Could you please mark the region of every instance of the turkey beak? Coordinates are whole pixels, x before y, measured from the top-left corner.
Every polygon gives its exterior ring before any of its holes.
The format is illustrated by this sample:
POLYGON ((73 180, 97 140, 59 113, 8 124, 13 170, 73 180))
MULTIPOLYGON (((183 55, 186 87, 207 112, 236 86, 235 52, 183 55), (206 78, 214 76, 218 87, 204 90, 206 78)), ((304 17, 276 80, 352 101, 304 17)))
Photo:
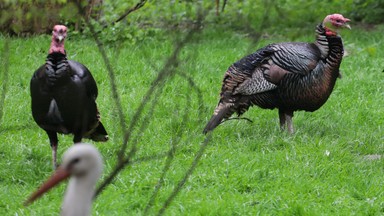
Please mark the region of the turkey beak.
POLYGON ((70 176, 70 173, 66 170, 60 167, 56 170, 56 171, 45 183, 41 185, 39 189, 36 191, 24 202, 24 206, 26 206, 30 204, 40 197, 56 185, 62 181, 66 179, 70 176))
POLYGON ((349 24, 346 23, 342 26, 349 29, 350 31, 351 29, 351 28, 349 24))
POLYGON ((343 27, 347 28, 351 30, 351 28, 349 24, 346 22, 350 22, 350 19, 346 18, 345 17, 343 27))
POLYGON ((64 36, 63 35, 59 35, 58 38, 60 43, 64 38, 64 36))

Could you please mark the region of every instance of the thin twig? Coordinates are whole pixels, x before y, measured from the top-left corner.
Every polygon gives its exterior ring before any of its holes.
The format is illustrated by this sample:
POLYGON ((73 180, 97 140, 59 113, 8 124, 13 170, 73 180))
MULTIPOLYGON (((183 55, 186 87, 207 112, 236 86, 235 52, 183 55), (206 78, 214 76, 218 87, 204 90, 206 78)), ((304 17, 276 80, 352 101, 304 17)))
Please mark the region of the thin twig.
POLYGON ((138 142, 137 138, 132 138, 133 132, 135 131, 134 128, 138 125, 145 107, 150 100, 153 94, 157 94, 152 97, 156 99, 152 103, 150 112, 143 118, 141 126, 138 130, 140 134, 144 130, 148 123, 151 115, 159 97, 162 89, 164 85, 164 80, 169 77, 175 74, 176 72, 175 68, 178 64, 178 56, 182 48, 192 39, 192 35, 196 33, 200 29, 196 25, 185 37, 184 39, 177 44, 172 54, 167 61, 167 62, 151 85, 144 97, 140 105, 137 109, 124 136, 123 144, 118 155, 119 159, 119 162, 115 169, 110 174, 107 179, 104 180, 97 190, 96 195, 98 195, 113 179, 125 166, 130 164, 130 162, 137 151, 138 150, 137 146, 138 142), (131 143, 132 145, 129 152, 125 156, 125 152, 128 145, 128 141, 132 139, 134 140, 131 143))
POLYGON ((1 61, 2 61, 4 65, 3 76, 3 82, 2 89, 0 97, 0 123, 1 123, 3 115, 3 111, 4 107, 6 92, 7 94, 9 67, 9 46, 10 42, 9 37, 6 37, 3 50, 3 54, 1 57, 1 61))
MULTIPOLYGON (((171 144, 171 147, 168 152, 167 159, 163 168, 161 175, 157 184, 154 191, 151 196, 144 211, 144 215, 147 215, 149 210, 153 205, 154 201, 162 186, 165 178, 166 174, 170 168, 172 161, 173 161, 175 152, 181 141, 181 138, 183 134, 183 130, 189 119, 190 106, 189 101, 190 103, 190 96, 191 95, 187 94, 186 104, 184 114, 182 120, 180 124, 182 127, 178 130, 177 134, 173 137, 171 144)), ((192 82, 194 86, 194 82, 192 81, 192 82)))
POLYGON ((197 104, 199 105, 198 108, 198 119, 201 119, 202 115, 203 117, 203 113, 204 113, 202 108, 204 103, 203 100, 203 95, 201 89, 197 87, 196 83, 195 83, 191 77, 184 72, 180 72, 177 74, 187 80, 193 91, 194 90, 196 92, 197 96, 197 100, 198 100, 197 104))
POLYGON ((123 133, 126 127, 125 122, 125 118, 122 107, 118 92, 117 93, 116 79, 114 74, 115 74, 112 66, 108 58, 105 50, 103 45, 95 31, 94 27, 90 22, 85 16, 84 10, 81 5, 79 1, 77 4, 79 12, 83 17, 83 18, 88 26, 100 52, 106 67, 110 80, 112 95, 113 98, 115 102, 116 107, 118 111, 118 116, 120 120, 120 125, 123 131, 123 133))
POLYGON ((201 25, 195 25, 186 35, 183 40, 182 40, 176 44, 173 52, 167 61, 163 68, 159 73, 156 79, 152 82, 151 86, 146 93, 143 99, 134 115, 132 119, 125 135, 124 134, 124 139, 123 144, 120 151, 118 155, 120 160, 124 157, 124 152, 126 151, 128 142, 132 134, 133 128, 134 128, 142 113, 144 107, 157 87, 157 85, 161 82, 167 77, 172 75, 176 72, 171 69, 177 66, 177 59, 180 52, 185 45, 192 39, 194 34, 200 30, 201 25))
POLYGON ((222 8, 222 12, 221 10, 222 14, 224 12, 227 1, 228 0, 224 0, 223 3, 222 8))
MULTIPOLYGON (((126 10, 126 12, 113 22, 110 24, 113 25, 116 23, 121 21, 122 20, 131 13, 143 7, 147 1, 148 0, 140 0, 140 2, 139 2, 133 7, 126 10)), ((105 29, 108 26, 104 26, 105 29)))
MULTIPOLYGON (((136 137, 133 142, 134 144, 132 146, 130 151, 126 157, 119 160, 118 159, 118 164, 115 168, 109 175, 101 184, 97 189, 94 198, 98 196, 105 188, 107 186, 111 183, 112 183, 114 179, 122 169, 123 169, 127 166, 132 164, 132 163, 140 161, 140 159, 133 160, 132 158, 133 158, 136 153, 138 149, 137 148, 138 138, 136 137)), ((152 102, 151 109, 147 115, 144 122, 141 126, 139 130, 139 131, 143 131, 146 128, 148 120, 153 113, 155 105, 157 104, 157 99, 152 102)), ((162 155, 163 154, 159 154, 157 155, 153 155, 153 159, 162 155)))
POLYGON ((233 118, 229 118, 224 120, 219 124, 221 124, 227 121, 234 120, 246 120, 251 123, 252 123, 254 122, 250 119, 245 117, 231 117, 233 118))
POLYGON ((131 165, 134 164, 145 162, 153 160, 162 159, 168 156, 169 155, 169 151, 167 152, 165 152, 161 153, 148 156, 145 156, 137 158, 136 159, 129 162, 131 165))
POLYGON ((213 133, 209 133, 201 145, 199 150, 196 155, 194 160, 193 160, 192 164, 185 174, 183 178, 179 182, 177 186, 174 189, 171 194, 165 202, 162 207, 159 211, 157 215, 163 215, 165 211, 173 200, 184 185, 188 179, 189 177, 193 172, 196 167, 208 144, 211 138, 211 134, 213 133))
POLYGON ((148 215, 148 212, 150 208, 151 208, 158 193, 163 184, 166 174, 169 169, 174 158, 174 154, 176 150, 177 146, 177 144, 173 141, 172 140, 171 145, 172 145, 168 152, 166 161, 160 176, 158 182, 155 187, 154 191, 151 196, 144 210, 144 215, 148 215))
POLYGON ((108 175, 106 179, 103 180, 103 181, 96 190, 95 194, 93 198, 94 199, 96 199, 105 188, 107 186, 111 183, 112 183, 114 179, 120 172, 123 169, 129 164, 130 165, 145 162, 152 160, 155 160, 163 158, 167 156, 168 154, 168 152, 156 154, 148 156, 138 158, 134 160, 130 160, 130 158, 126 158, 126 160, 122 161, 118 161, 118 163, 115 167, 113 171, 108 175))
MULTIPOLYGON (((144 215, 149 214, 149 210, 153 205, 154 201, 160 190, 163 184, 166 174, 170 168, 172 162, 174 157, 175 152, 181 140, 182 134, 183 136, 183 131, 189 120, 189 116, 191 105, 190 106, 191 98, 191 94, 186 94, 186 103, 183 117, 181 123, 181 127, 178 131, 178 133, 174 136, 172 141, 172 145, 168 153, 169 153, 162 172, 158 182, 150 198, 144 211, 144 215)), ((181 70, 180 69, 177 73, 180 77, 186 80, 193 91, 197 92, 197 100, 199 105, 203 104, 203 98, 201 90, 196 86, 196 84, 191 77, 181 70)), ((200 118, 202 113, 201 110, 202 106, 198 106, 199 112, 198 113, 200 118)), ((193 59, 190 56, 186 59, 193 59)), ((180 191, 176 191, 177 194, 180 191)))

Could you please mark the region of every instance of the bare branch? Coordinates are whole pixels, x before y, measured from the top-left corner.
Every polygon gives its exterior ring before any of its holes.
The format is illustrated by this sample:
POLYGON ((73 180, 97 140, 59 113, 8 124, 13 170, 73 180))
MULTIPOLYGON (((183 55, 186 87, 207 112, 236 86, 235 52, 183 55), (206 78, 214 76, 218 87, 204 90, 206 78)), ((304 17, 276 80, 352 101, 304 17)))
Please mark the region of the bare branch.
POLYGON ((125 119, 120 99, 117 91, 116 80, 114 71, 105 51, 104 47, 95 30, 93 25, 92 25, 88 19, 86 19, 84 10, 81 5, 78 1, 77 5, 79 12, 83 17, 85 21, 88 26, 93 37, 102 56, 104 62, 106 66, 107 70, 110 80, 111 86, 112 96, 115 102, 116 107, 118 111, 118 115, 120 120, 120 125, 123 131, 126 127, 124 119, 125 119))
MULTIPOLYGON (((182 50, 194 37, 202 28, 202 24, 208 10, 203 15, 201 7, 197 22, 185 35, 183 39, 175 43, 173 51, 146 92, 139 106, 136 110, 128 126, 126 126, 123 110, 115 83, 114 71, 107 56, 103 45, 96 33, 91 23, 86 18, 85 20, 92 34, 104 61, 110 78, 112 93, 118 112, 121 126, 123 133, 123 142, 117 156, 118 158, 117 163, 112 171, 100 185, 96 192, 94 199, 107 187, 124 168, 133 164, 158 159, 166 158, 161 174, 150 198, 144 210, 144 214, 148 213, 160 191, 161 187, 174 159, 176 152, 185 130, 184 128, 189 120, 189 114, 191 95, 187 95, 186 102, 181 123, 181 129, 176 134, 172 136, 171 146, 169 147, 168 151, 134 159, 139 148, 140 140, 140 136, 146 129, 150 123, 156 106, 157 106, 167 80, 177 75, 185 79, 196 93, 199 104, 203 104, 202 93, 193 81, 191 77, 178 69, 181 63, 179 57, 182 50), (130 144, 129 150, 128 143, 130 144)), ((157 215, 163 215, 166 210, 185 184, 195 169, 211 138, 211 133, 209 133, 201 144, 199 149, 194 159, 182 178, 171 193, 158 211, 157 215)), ((123 19, 130 13, 144 6, 147 0, 142 0, 134 7, 130 9, 114 23, 118 22, 123 19)), ((80 5, 78 5, 80 13, 84 14, 80 5)), ((256 35, 255 42, 257 42, 260 35, 256 35)), ((247 119, 245 118, 231 118, 234 119, 247 119)))
POLYGON ((222 14, 224 12, 227 1, 228 0, 224 0, 223 3, 222 8, 222 12, 221 10, 222 14))
POLYGON ((163 215, 165 211, 173 200, 184 185, 188 179, 189 177, 193 172, 196 167, 208 144, 211 138, 211 134, 213 133, 209 133, 201 145, 199 150, 196 155, 194 160, 193 160, 192 164, 185 174, 181 181, 179 181, 178 185, 175 187, 171 194, 165 202, 162 207, 159 211, 157 215, 163 215))
POLYGON ((219 8, 220 0, 215 0, 216 6, 216 16, 219 16, 219 8))
POLYGON ((234 117, 226 119, 219 124, 221 124, 227 121, 234 120, 246 120, 251 123, 252 123, 254 122, 250 119, 245 117, 234 117))
POLYGON ((163 168, 163 170, 160 177, 159 176, 159 180, 155 187, 154 191, 151 196, 144 211, 144 215, 148 215, 148 212, 151 207, 152 207, 154 200, 163 184, 166 174, 170 167, 174 157, 174 153, 176 148, 177 148, 177 145, 173 140, 172 145, 172 146, 168 152, 167 157, 167 159, 163 168))
MULTIPOLYGON (((176 150, 178 146, 181 141, 181 138, 184 130, 180 129, 177 134, 173 137, 173 139, 171 143, 171 147, 168 152, 167 159, 163 168, 161 175, 153 193, 150 198, 144 211, 144 215, 147 215, 150 208, 152 207, 153 203, 163 184, 165 176, 169 169, 174 158, 174 155, 176 150)), ((186 104, 184 114, 181 122, 182 128, 183 126, 184 128, 188 121, 190 105, 189 106, 190 98, 190 94, 187 94, 186 104)), ((194 84, 192 80, 193 86, 194 84)))
POLYGON ((161 159, 167 157, 168 154, 169 156, 169 152, 170 151, 161 153, 148 156, 141 157, 137 158, 136 159, 131 161, 130 164, 135 164, 149 161, 154 160, 161 159))
POLYGON ((112 25, 122 20, 131 13, 139 9, 144 6, 147 1, 148 0, 140 0, 140 2, 139 2, 133 7, 128 9, 124 14, 119 17, 116 21, 112 22, 112 25))
POLYGON ((160 159, 166 157, 168 154, 168 152, 164 152, 166 153, 161 153, 149 156, 137 158, 137 159, 131 161, 130 158, 125 158, 127 159, 123 161, 119 161, 117 165, 115 167, 113 171, 109 174, 107 178, 103 180, 103 181, 99 186, 96 191, 94 197, 95 200, 105 188, 107 186, 111 183, 112 183, 114 179, 120 171, 126 167, 126 166, 134 164, 148 161, 153 160, 160 159))
POLYGON ((9 65, 9 47, 10 41, 9 37, 6 37, 2 55, 1 58, 1 63, 2 61, 4 65, 3 72, 3 82, 2 89, 0 97, 0 124, 3 116, 4 103, 7 90, 8 83, 9 65))
POLYGON ((193 37, 201 28, 201 21, 199 24, 194 26, 186 35, 183 39, 176 44, 173 52, 166 62, 162 69, 151 85, 140 104, 130 122, 130 124, 124 135, 124 139, 120 151, 118 155, 119 161, 116 167, 98 188, 96 194, 98 195, 108 184, 112 182, 114 178, 125 166, 130 164, 134 156, 137 151, 138 137, 132 138, 135 128, 138 124, 143 114, 144 109, 151 99, 151 97, 155 99, 152 101, 150 110, 145 117, 141 121, 142 123, 140 127, 137 131, 141 132, 144 131, 148 124, 150 118, 153 112, 154 108, 157 103, 157 99, 161 97, 160 96, 166 78, 170 77, 176 74, 176 67, 179 63, 178 56, 182 49, 193 37), (128 146, 128 142, 132 139, 130 150, 125 156, 125 152, 128 146))
POLYGON ((159 73, 156 79, 152 82, 151 86, 148 90, 143 99, 139 107, 133 117, 125 135, 124 136, 124 140, 123 144, 119 153, 119 158, 122 159, 126 150, 128 142, 131 136, 133 129, 138 121, 142 113, 144 107, 147 103, 153 93, 160 83, 163 82, 166 77, 172 76, 175 72, 174 68, 177 64, 178 60, 177 59, 180 52, 185 45, 193 38, 194 34, 200 31, 201 25, 197 24, 187 33, 183 40, 182 40, 176 44, 173 52, 167 61, 163 68, 159 73))

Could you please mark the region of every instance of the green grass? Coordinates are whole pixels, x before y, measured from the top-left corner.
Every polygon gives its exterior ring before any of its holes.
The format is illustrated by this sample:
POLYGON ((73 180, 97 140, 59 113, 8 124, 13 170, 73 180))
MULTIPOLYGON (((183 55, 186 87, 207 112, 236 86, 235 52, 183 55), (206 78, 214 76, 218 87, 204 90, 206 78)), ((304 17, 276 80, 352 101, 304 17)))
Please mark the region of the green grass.
MULTIPOLYGON (((383 26, 371 31, 357 28, 343 34, 345 48, 348 54, 343 61, 341 68, 343 78, 338 80, 334 91, 326 104, 314 113, 296 112, 294 118, 295 134, 291 136, 279 130, 277 111, 251 108, 244 116, 253 120, 253 124, 242 121, 229 121, 217 128, 195 171, 166 211, 166 215, 384 215, 384 159, 366 160, 365 155, 384 155, 384 61, 384 45, 382 39, 383 26)), ((216 105, 223 75, 228 66, 243 56, 269 43, 293 40, 282 35, 274 34, 254 45, 245 34, 219 29, 204 31, 202 35, 183 49, 178 70, 192 77, 203 96, 203 104, 199 104, 196 93, 186 80, 179 76, 168 79, 146 130, 139 133, 135 129, 139 143, 135 158, 167 151, 175 140, 174 134, 182 132, 174 160, 164 180, 164 184, 149 213, 154 214, 158 211, 191 164, 205 136, 201 133, 216 105), (185 122, 181 121, 187 108, 189 119, 185 122)), ((24 208, 22 203, 33 190, 51 174, 51 152, 47 136, 33 121, 30 109, 29 81, 34 70, 44 62, 50 40, 50 36, 39 36, 26 39, 10 38, 10 66, 3 118, 0 123, 0 215, 58 215, 65 186, 61 185, 30 206, 24 208)), ((127 124, 129 124, 145 93, 171 53, 173 38, 167 39, 162 36, 155 36, 134 45, 124 44, 118 48, 107 47, 107 53, 114 67, 118 90, 127 124)), ((165 158, 135 164, 126 168, 103 192, 94 203, 93 210, 94 215, 142 215, 160 176, 165 162, 165 158)), ((116 155, 123 140, 116 107, 112 97, 109 77, 94 41, 87 39, 69 38, 65 45, 70 58, 83 63, 91 70, 98 84, 99 96, 97 100, 103 121, 110 135, 108 143, 94 143, 102 153, 105 161, 104 177, 108 175, 116 163, 116 155)), ((59 136, 59 158, 72 143, 72 136, 59 136)), ((312 33, 293 39, 297 41, 314 41, 312 33)), ((4 37, 0 37, 0 51, 4 50, 4 37)), ((3 85, 3 72, 0 79, 3 85)))

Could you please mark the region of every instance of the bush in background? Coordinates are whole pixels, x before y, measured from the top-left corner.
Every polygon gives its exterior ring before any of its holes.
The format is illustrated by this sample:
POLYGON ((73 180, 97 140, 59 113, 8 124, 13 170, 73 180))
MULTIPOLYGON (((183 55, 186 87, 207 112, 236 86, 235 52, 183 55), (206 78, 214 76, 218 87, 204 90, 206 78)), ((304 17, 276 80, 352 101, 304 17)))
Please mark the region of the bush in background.
POLYGON ((51 32, 53 25, 60 23, 68 25, 73 25, 77 30, 81 25, 81 18, 77 12, 77 3, 79 2, 85 6, 86 17, 88 18, 99 19, 101 15, 103 0, 2 0, 0 3, 0 32, 7 33, 13 35, 25 35, 42 33, 51 32))
POLYGON ((94 20, 100 31, 111 31, 105 35, 113 41, 119 40, 121 36, 126 39, 133 39, 145 35, 147 30, 157 28, 180 29, 195 22, 199 7, 209 11, 205 21, 206 25, 219 26, 237 29, 248 25, 261 32, 264 28, 275 30, 305 27, 319 21, 319 19, 330 13, 341 13, 355 21, 371 24, 379 24, 384 22, 384 0, 329 0, 323 1, 309 0, 227 0, 224 11, 222 11, 224 0, 148 0, 142 8, 133 13, 113 27, 108 26, 129 9, 141 0, 15 0, 2 0, 0 4, 0 32, 19 35, 50 32, 54 24, 61 23, 68 25, 73 29, 87 32, 83 27, 80 16, 78 15, 76 3, 80 1, 85 8, 86 17, 94 20), (262 12, 268 10, 268 16, 263 16, 262 12), (217 14, 216 5, 220 9, 217 14), (264 26, 259 25, 264 22, 264 26))

